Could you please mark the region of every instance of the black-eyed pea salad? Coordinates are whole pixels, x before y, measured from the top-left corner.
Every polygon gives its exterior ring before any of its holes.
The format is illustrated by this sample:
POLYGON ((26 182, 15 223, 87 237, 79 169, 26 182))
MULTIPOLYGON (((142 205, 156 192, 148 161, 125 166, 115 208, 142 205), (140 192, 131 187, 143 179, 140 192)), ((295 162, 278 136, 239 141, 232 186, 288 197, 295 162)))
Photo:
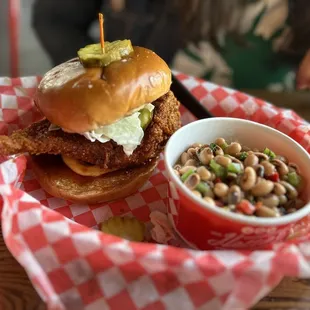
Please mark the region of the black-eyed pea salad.
POLYGON ((181 155, 174 167, 175 172, 186 187, 191 190, 193 194, 204 200, 210 204, 218 207, 230 212, 241 214, 248 216, 265 217, 277 217, 289 214, 295 212, 306 204, 301 198, 300 195, 303 185, 303 180, 298 167, 295 163, 290 163, 285 156, 276 154, 270 149, 266 147, 265 150, 251 149, 236 142, 227 143, 224 138, 217 138, 214 142, 207 144, 196 143, 192 145, 185 151, 181 155))

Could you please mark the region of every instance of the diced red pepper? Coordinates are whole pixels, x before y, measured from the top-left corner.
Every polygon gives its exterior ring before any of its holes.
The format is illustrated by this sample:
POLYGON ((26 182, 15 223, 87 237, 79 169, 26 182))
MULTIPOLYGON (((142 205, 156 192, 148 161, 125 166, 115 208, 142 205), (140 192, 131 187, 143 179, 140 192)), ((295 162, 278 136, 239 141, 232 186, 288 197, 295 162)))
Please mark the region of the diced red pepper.
POLYGON ((256 211, 256 207, 250 203, 250 202, 246 200, 242 200, 239 204, 236 205, 237 210, 241 211, 244 214, 251 215, 256 211))
POLYGON ((276 171, 275 173, 274 173, 271 175, 267 177, 267 179, 274 182, 278 182, 280 180, 279 175, 276 171))
POLYGON ((222 182, 221 178, 217 177, 214 182, 215 183, 221 183, 222 182))

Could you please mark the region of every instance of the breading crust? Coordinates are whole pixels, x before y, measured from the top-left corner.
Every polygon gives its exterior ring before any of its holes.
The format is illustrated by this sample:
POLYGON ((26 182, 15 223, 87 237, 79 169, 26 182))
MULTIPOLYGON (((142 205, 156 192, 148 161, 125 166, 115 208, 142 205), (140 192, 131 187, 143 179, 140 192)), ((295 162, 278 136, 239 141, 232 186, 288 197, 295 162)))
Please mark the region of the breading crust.
POLYGON ((10 137, 4 136, 0 136, 0 155, 10 155, 27 152, 32 155, 45 154, 61 154, 105 168, 109 169, 122 168, 138 165, 159 155, 170 136, 180 127, 180 122, 179 103, 171 91, 154 102, 155 107, 153 119, 146 131, 142 143, 129 158, 123 151, 123 148, 112 141, 104 143, 90 141, 78 134, 74 134, 66 133, 62 130, 48 131, 50 125, 49 121, 45 119, 31 125, 27 129, 15 131, 10 137))

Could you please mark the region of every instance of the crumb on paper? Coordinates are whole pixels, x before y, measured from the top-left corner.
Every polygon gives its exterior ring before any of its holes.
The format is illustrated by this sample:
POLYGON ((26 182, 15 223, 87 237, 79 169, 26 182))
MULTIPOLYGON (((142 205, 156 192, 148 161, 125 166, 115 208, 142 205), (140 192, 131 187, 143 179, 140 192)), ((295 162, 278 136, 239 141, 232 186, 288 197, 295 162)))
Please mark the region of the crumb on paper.
POLYGON ((172 239, 174 235, 168 219, 167 215, 161 212, 157 211, 153 211, 150 215, 150 220, 154 227, 151 230, 151 235, 154 241, 159 242, 157 243, 165 244, 172 239))

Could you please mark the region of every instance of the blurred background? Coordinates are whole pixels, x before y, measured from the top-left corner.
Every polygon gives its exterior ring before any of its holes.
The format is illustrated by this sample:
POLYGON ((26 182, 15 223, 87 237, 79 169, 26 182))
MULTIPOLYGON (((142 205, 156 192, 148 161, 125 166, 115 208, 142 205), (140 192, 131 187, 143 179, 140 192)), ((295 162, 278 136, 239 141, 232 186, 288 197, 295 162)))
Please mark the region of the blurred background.
MULTIPOLYGON (((20 0, 20 13, 18 17, 19 21, 19 25, 18 29, 19 33, 18 48, 18 72, 20 76, 36 75, 45 73, 51 66, 51 63, 48 55, 43 49, 34 32, 31 26, 31 21, 32 7, 34 0, 20 0)), ((9 0, 1 0, 0 5, 0 76, 12 76, 11 70, 10 45, 11 37, 10 39, 9 25, 10 21, 9 10, 9 0)), ((17 5, 18 1, 16 1, 17 5)))
MULTIPOLYGON (((169 39, 171 44, 165 45, 170 35, 176 33, 177 24, 172 20, 171 31, 160 35, 163 43, 158 45, 158 39, 153 40, 149 35, 149 31, 159 38, 159 34, 153 27, 155 16, 170 1, 162 0, 157 0, 160 5, 151 0, 131 0, 128 7, 120 10, 112 8, 110 0, 64 0, 0 0, 0 76, 18 76, 41 75, 52 67, 77 55, 77 50, 85 45, 99 41, 98 13, 103 12, 105 16, 105 30, 106 40, 115 40, 125 38, 129 38, 138 45, 146 45, 153 49, 169 62, 181 42, 174 43, 174 38, 169 39), (146 2, 153 2, 151 14, 144 14, 146 2)), ((126 0, 112 0, 118 5, 124 5, 126 0)), ((165 24, 170 27, 170 20, 165 24)))
POLYGON ((310 0, 131 0, 0 0, 0 76, 18 76, 41 75, 54 66, 75 56, 77 50, 87 44, 99 41, 98 12, 103 12, 105 17, 105 36, 108 41, 125 38, 131 39, 133 44, 148 47, 160 55, 172 68, 187 74, 199 77, 215 83, 251 93, 279 105, 283 105, 283 92, 289 100, 298 101, 302 108, 309 103, 308 89, 310 85, 310 0))

